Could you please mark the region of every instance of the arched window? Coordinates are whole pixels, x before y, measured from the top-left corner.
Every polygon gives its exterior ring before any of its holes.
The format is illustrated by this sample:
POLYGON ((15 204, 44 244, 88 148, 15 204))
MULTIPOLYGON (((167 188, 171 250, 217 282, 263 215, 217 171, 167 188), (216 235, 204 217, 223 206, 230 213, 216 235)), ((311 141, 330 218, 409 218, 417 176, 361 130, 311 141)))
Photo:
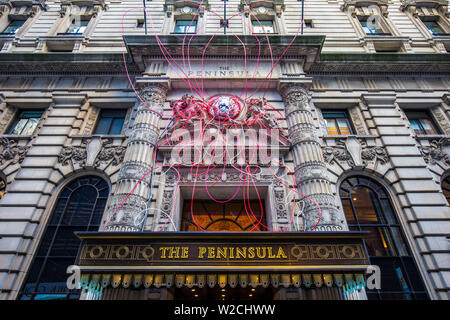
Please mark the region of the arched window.
POLYGON ((267 229, 263 227, 266 223, 264 209, 258 200, 251 200, 247 202, 243 200, 235 200, 224 203, 220 203, 210 200, 194 200, 193 203, 190 201, 185 201, 183 206, 182 227, 182 231, 266 231, 267 229))
POLYGON ((368 299, 373 300, 384 299, 427 299, 425 288, 419 272, 406 242, 400 225, 389 197, 384 188, 374 180, 364 177, 359 176, 348 178, 341 183, 340 194, 349 229, 355 231, 368 231, 370 235, 364 240, 371 264, 379 266, 381 271, 381 290, 367 290, 368 299))
POLYGON ((59 195, 37 252, 28 274, 19 299, 25 300, 34 299, 38 300, 61 299, 79 299, 79 290, 70 291, 65 284, 68 276, 66 272, 68 266, 74 264, 80 245, 80 241, 73 233, 77 231, 98 231, 109 194, 109 186, 107 182, 98 176, 84 176, 73 181, 63 188, 59 195))
POLYGON ((450 176, 448 176, 443 180, 442 185, 442 189, 445 196, 447 200, 449 205, 450 205, 450 176))

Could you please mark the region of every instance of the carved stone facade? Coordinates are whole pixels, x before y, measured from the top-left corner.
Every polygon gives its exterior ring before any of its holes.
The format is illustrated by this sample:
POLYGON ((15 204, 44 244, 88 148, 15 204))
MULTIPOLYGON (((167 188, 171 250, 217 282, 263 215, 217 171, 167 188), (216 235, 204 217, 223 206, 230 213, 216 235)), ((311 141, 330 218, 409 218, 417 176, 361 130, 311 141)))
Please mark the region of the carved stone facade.
POLYGON ((281 92, 285 105, 285 115, 293 147, 293 151, 295 168, 295 181, 300 192, 306 199, 306 203, 304 215, 305 230, 327 231, 328 230, 347 230, 346 223, 342 213, 337 208, 334 196, 331 192, 331 184, 327 177, 327 172, 318 137, 318 131, 315 127, 311 110, 311 98, 307 88, 302 85, 294 85, 288 84, 281 88, 281 92))
POLYGON ((124 159, 123 163, 120 170, 117 185, 108 210, 106 231, 137 231, 141 230, 147 214, 146 210, 151 187, 150 180, 155 146, 159 133, 159 124, 163 111, 163 105, 165 101, 168 88, 163 84, 144 84, 138 93, 140 103, 132 131, 129 137, 124 159))

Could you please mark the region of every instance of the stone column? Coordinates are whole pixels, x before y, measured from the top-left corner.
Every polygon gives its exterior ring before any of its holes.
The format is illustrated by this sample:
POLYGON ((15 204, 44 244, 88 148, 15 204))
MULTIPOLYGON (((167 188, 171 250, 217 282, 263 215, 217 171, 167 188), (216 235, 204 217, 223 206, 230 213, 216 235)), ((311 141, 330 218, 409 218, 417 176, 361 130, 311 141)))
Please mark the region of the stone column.
POLYGON ((160 121, 168 88, 164 85, 160 84, 150 84, 146 83, 139 91, 139 96, 145 103, 140 102, 134 125, 128 140, 127 148, 119 174, 114 195, 108 208, 107 221, 111 219, 106 226, 106 231, 140 231, 145 220, 147 204, 149 200, 150 185, 151 173, 149 173, 152 168, 155 146, 158 140, 160 121), (119 209, 116 211, 117 208, 136 185, 136 187, 119 209), (145 174, 147 176, 139 183, 145 174), (115 212, 114 216, 110 219, 110 216, 115 212))
MULTIPOLYGON (((328 177, 326 165, 323 158, 321 147, 318 136, 318 131, 314 125, 310 104, 311 100, 307 87, 302 84, 284 84, 281 88, 281 94, 285 103, 285 114, 292 146, 295 170, 295 179, 298 191, 312 199, 320 206, 321 212, 321 219, 314 231, 334 231, 347 230, 344 214, 337 208, 335 200, 328 177)), ((319 210, 312 200, 305 199, 304 217, 303 218, 305 231, 311 230, 317 223, 319 219, 319 210)))

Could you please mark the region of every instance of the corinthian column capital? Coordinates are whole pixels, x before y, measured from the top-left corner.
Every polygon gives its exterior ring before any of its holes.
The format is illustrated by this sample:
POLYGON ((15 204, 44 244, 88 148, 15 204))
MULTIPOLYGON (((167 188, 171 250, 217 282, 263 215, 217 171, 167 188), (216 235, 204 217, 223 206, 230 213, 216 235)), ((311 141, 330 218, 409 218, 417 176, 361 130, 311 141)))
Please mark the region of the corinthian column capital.
POLYGON ((310 106, 311 96, 307 87, 301 84, 284 84, 280 90, 280 94, 282 97, 286 107, 286 116, 287 116, 294 111, 299 110, 310 110, 310 106))
POLYGON ((157 84, 153 83, 147 84, 149 83, 141 84, 137 91, 139 96, 143 103, 143 107, 147 107, 157 112, 163 112, 163 105, 165 101, 168 90, 168 86, 164 84, 157 83, 157 84))

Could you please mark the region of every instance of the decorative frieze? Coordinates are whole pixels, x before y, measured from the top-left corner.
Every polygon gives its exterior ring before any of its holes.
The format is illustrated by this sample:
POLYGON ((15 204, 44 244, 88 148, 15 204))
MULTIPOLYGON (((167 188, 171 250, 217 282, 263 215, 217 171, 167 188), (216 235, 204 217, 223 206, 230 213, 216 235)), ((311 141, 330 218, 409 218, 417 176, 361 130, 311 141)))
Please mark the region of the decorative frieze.
POLYGON ((81 145, 77 146, 73 145, 67 146, 62 149, 58 158, 58 162, 64 166, 77 164, 81 167, 89 166, 96 167, 110 164, 114 166, 118 166, 122 162, 125 151, 125 147, 118 145, 114 145, 112 139, 96 137, 88 139, 82 139, 81 145))
POLYGON ((349 137, 347 138, 336 138, 336 146, 325 146, 322 150, 325 161, 330 164, 334 161, 342 164, 346 164, 351 167, 366 167, 371 162, 379 161, 382 165, 388 162, 389 158, 385 149, 379 146, 369 146, 365 138, 349 137))

